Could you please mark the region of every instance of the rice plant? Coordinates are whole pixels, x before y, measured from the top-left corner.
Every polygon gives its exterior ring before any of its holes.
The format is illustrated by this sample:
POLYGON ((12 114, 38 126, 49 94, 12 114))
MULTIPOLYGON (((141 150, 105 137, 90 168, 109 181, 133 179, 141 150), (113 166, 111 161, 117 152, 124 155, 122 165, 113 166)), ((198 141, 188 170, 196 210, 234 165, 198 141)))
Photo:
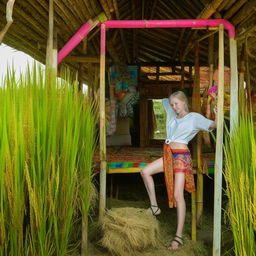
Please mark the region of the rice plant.
POLYGON ((16 81, 14 72, 9 71, 0 88, 0 227, 0 255, 62 255, 67 255, 76 250, 80 245, 80 241, 73 241, 73 236, 77 234, 73 227, 75 223, 81 223, 81 219, 87 217, 89 209, 92 172, 92 157, 95 145, 95 132, 96 122, 95 107, 96 103, 90 98, 78 91, 76 82, 71 84, 68 74, 64 75, 65 79, 45 79, 45 71, 35 65, 16 81))
POLYGON ((225 177, 227 185, 227 195, 229 199, 229 211, 228 213, 233 234, 234 244, 234 253, 238 256, 256 256, 256 239, 255 235, 256 229, 256 141, 255 130, 253 123, 252 116, 249 111, 245 111, 246 109, 245 105, 241 106, 242 111, 239 116, 239 120, 233 134, 230 133, 225 144, 225 177))

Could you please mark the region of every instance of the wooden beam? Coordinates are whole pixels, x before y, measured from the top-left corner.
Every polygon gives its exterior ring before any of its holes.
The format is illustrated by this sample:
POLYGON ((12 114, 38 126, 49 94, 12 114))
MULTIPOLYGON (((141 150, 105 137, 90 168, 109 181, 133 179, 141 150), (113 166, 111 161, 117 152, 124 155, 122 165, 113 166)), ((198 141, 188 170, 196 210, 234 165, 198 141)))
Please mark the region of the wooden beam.
POLYGON ((79 56, 68 56, 62 61, 67 62, 83 63, 100 63, 100 58, 98 57, 93 57, 85 56, 87 57, 79 56))
MULTIPOLYGON (((120 58, 116 52, 116 50, 114 46, 114 43, 112 39, 109 39, 107 43, 107 50, 114 62, 120 62, 120 58)), ((112 20, 112 16, 111 14, 107 3, 106 0, 100 0, 101 5, 106 15, 109 20, 112 20)))
POLYGON ((108 19, 111 20, 112 18, 111 12, 110 12, 108 4, 106 0, 99 0, 102 7, 108 19))
MULTIPOLYGON (((181 85, 181 81, 158 81, 157 84, 157 86, 162 87, 179 87, 180 89, 181 85)), ((143 89, 144 87, 148 87, 155 86, 156 84, 156 80, 152 80, 152 82, 148 82, 151 80, 147 79, 148 80, 141 79, 143 82, 143 89)), ((193 83, 192 79, 191 81, 185 81, 184 84, 184 88, 186 88, 191 87, 191 83, 192 85, 193 83)))
POLYGON ((230 18, 244 5, 247 1, 248 0, 238 0, 240 1, 236 1, 236 3, 224 14, 223 18, 228 20, 230 18))
MULTIPOLYGON (((133 43, 133 47, 132 60, 133 62, 137 62, 138 48, 139 46, 137 42, 137 29, 134 29, 132 30, 133 34, 133 41, 132 45, 133 43)), ((132 17, 134 21, 136 19, 135 10, 135 0, 131 0, 132 10, 132 17)))
POLYGON ((218 87, 217 120, 218 120, 217 125, 216 148, 215 158, 214 173, 214 208, 213 241, 213 251, 212 249, 213 256, 221 256, 221 221, 222 199, 222 182, 223 160, 223 139, 224 117, 224 109, 223 111, 224 103, 224 28, 223 24, 219 24, 219 53, 218 76, 218 87))
MULTIPOLYGON (((208 4, 205 8, 197 17, 197 19, 206 19, 210 18, 213 13, 215 13, 218 8, 224 0, 213 0, 212 2, 208 4)), ((188 53, 191 49, 191 45, 190 42, 193 41, 194 38, 197 33, 197 31, 194 31, 191 36, 189 40, 188 39, 188 44, 185 46, 183 51, 181 55, 181 60, 183 61, 188 53)))
POLYGON ((179 52, 180 46, 181 48, 181 43, 186 29, 184 28, 182 28, 179 38, 174 51, 173 52, 172 58, 174 61, 176 57, 178 52, 179 52))
POLYGON ((145 18, 145 0, 142 0, 141 5, 141 19, 144 20, 145 18))
MULTIPOLYGON (((177 61, 170 61, 166 62, 138 62, 137 65, 140 66, 153 66, 151 67, 158 66, 168 67, 177 66, 181 66, 181 62, 177 61)), ((184 66, 192 66, 190 67, 194 66, 194 63, 193 62, 183 62, 184 66)))
POLYGON ((252 0, 247 3, 240 9, 238 14, 229 21, 235 26, 237 25, 245 19, 254 14, 255 12, 256 0, 252 0))
MULTIPOLYGON (((124 30, 122 29, 121 29, 118 31, 120 32, 121 40, 123 45, 126 58, 128 63, 132 62, 131 61, 128 49, 128 47, 126 42, 127 42, 124 34, 124 30)), ((120 18, 118 7, 117 0, 113 0, 114 7, 117 20, 121 19, 120 18)))
POLYGON ((196 39, 195 42, 199 42, 209 37, 211 37, 216 33, 219 31, 217 30, 210 32, 196 39))
POLYGON ((107 2, 109 9, 110 13, 112 13, 116 10, 114 8, 113 1, 112 0, 107 0, 107 2))
POLYGON ((224 9, 225 9, 227 4, 232 1, 228 0, 225 0, 223 1, 222 2, 219 6, 218 8, 218 12, 220 12, 224 9))
POLYGON ((211 15, 215 13, 218 8, 223 1, 224 0, 213 0, 212 2, 208 4, 205 8, 197 17, 197 19, 209 19, 207 18, 211 17, 211 15))
POLYGON ((151 19, 153 18, 156 7, 158 0, 154 0, 151 10, 149 20, 153 20, 151 19))

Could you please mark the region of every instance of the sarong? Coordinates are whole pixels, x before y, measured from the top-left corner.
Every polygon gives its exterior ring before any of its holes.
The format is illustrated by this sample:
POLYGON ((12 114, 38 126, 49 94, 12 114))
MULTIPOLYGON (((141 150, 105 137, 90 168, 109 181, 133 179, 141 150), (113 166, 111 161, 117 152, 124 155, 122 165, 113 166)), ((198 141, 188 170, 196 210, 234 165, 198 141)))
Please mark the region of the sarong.
POLYGON ((195 191, 195 186, 193 173, 192 166, 192 161, 190 151, 187 149, 170 149, 172 148, 168 144, 164 143, 164 156, 163 158, 164 174, 166 186, 168 198, 169 207, 171 208, 176 207, 176 202, 174 198, 174 192, 175 176, 174 174, 178 172, 183 172, 185 175, 185 180, 184 189, 190 193, 191 193, 195 191))

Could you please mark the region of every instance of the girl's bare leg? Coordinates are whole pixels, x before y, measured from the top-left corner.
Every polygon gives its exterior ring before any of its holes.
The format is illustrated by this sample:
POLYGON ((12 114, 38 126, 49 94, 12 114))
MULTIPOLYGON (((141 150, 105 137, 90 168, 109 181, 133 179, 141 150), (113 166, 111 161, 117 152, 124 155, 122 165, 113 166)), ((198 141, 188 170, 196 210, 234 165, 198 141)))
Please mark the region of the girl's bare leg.
POLYGON ((156 216, 157 215, 161 213, 161 211, 158 207, 158 206, 156 198, 154 182, 152 175, 162 172, 163 172, 163 159, 162 157, 158 159, 149 164, 141 170, 141 175, 143 179, 145 186, 150 200, 152 215, 154 212, 156 216))
MULTIPOLYGON (((179 236, 174 239, 178 240, 181 243, 183 243, 182 239, 177 238, 183 236, 183 231, 185 219, 186 209, 185 201, 184 196, 184 192, 185 174, 183 173, 175 173, 175 178, 174 193, 174 197, 176 201, 177 205, 177 226, 176 235, 179 236)), ((169 249, 175 250, 179 247, 179 243, 175 242, 177 241, 172 241, 171 246, 170 245, 169 249)))

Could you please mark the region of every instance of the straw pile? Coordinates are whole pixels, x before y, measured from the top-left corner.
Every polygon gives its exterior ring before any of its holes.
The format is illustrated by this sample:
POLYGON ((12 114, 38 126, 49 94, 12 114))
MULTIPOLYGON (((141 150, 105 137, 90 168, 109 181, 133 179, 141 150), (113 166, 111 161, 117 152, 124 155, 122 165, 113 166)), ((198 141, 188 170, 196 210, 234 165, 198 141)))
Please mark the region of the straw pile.
POLYGON ((110 251, 114 255, 118 255, 123 256, 130 255, 128 256, 136 255, 137 252, 150 248, 159 247, 159 226, 158 222, 155 217, 151 216, 144 209, 128 207, 126 208, 115 208, 108 211, 102 220, 102 224, 103 236, 101 240, 101 245, 110 251))

